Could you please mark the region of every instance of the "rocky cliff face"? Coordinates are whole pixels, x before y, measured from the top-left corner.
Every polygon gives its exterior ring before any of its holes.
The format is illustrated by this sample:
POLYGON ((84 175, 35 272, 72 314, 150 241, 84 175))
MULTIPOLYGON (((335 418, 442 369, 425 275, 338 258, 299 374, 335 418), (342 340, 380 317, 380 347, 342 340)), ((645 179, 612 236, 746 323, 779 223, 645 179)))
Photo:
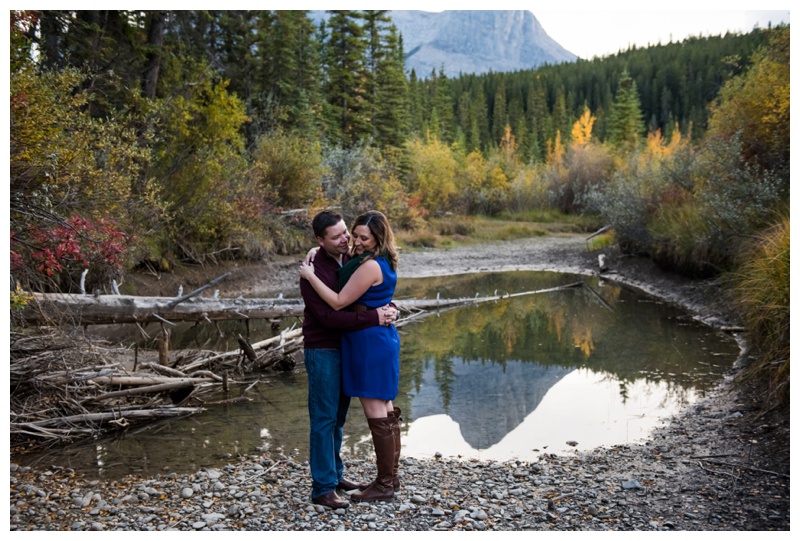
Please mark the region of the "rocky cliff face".
POLYGON ((480 11, 446 11, 439 13, 416 11, 391 11, 391 17, 403 36, 407 69, 414 69, 418 77, 426 77, 443 65, 448 76, 456 76, 460 73, 506 72, 534 68, 545 63, 554 64, 576 60, 576 56, 563 48, 548 35, 531 12, 519 10, 511 11, 484 10, 480 11))
MULTIPOLYGON (((478 74, 489 72, 507 72, 525 69, 531 69, 546 63, 553 64, 573 61, 578 58, 550 38, 531 12, 523 10, 475 10, 432 12, 395 10, 390 12, 393 21, 402 35, 406 57, 406 67, 409 72, 413 69, 419 78, 428 78, 433 70, 438 71, 443 66, 448 77, 456 77, 459 73, 478 74)), ((317 21, 327 17, 327 13, 313 10, 309 15, 317 21)))

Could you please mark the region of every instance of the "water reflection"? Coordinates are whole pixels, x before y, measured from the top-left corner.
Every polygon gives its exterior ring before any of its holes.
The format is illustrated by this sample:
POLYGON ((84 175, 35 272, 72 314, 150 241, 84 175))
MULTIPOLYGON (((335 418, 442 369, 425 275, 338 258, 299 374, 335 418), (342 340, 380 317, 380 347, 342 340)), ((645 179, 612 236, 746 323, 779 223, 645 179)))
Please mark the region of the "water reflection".
MULTIPOLYGON (((505 460, 513 458, 532 459, 541 451, 558 452, 633 441, 645 437, 665 417, 699 398, 733 363, 739 350, 733 340, 694 322, 681 311, 621 287, 593 279, 549 273, 513 272, 401 281, 398 297, 470 297, 544 289, 585 279, 586 287, 484 303, 434 314, 402 329, 400 394, 394 403, 403 409, 403 453, 409 456, 447 455, 505 460)), ((247 402, 208 406, 205 414, 148 426, 121 438, 65 449, 51 461, 110 477, 132 472, 187 471, 228 463, 232 456, 266 450, 288 453, 297 450, 302 460, 307 457, 308 421, 306 406, 307 384, 302 362, 293 373, 259 375, 265 380, 246 393, 247 402)), ((372 456, 369 432, 357 401, 351 407, 343 452, 350 456, 372 456)), ((247 389, 249 382, 227 394, 217 399, 233 398, 247 389)))
MULTIPOLYGON (((541 452, 562 452, 569 448, 588 449, 605 445, 636 441, 647 437, 663 418, 675 412, 678 404, 668 399, 669 394, 664 383, 652 385, 639 381, 631 385, 631 394, 636 398, 620 401, 618 383, 585 369, 571 371, 552 387, 532 411, 519 422, 504 426, 494 429, 490 423, 476 426, 445 414, 435 414, 421 418, 410 425, 403 450, 411 456, 433 456, 436 452, 451 456, 475 457, 482 459, 508 460, 512 458, 531 460, 541 452), (485 434, 486 446, 479 446, 466 439, 485 434)), ((696 398, 695 393, 690 391, 690 399, 696 398)))
MULTIPOLYGON (((679 311, 615 285, 587 279, 586 287, 504 300, 452 311, 430 318, 404 336, 402 358, 409 382, 408 403, 411 419, 426 419, 423 423, 411 425, 407 444, 411 453, 426 454, 440 453, 497 458, 526 457, 542 449, 561 450, 632 441, 647 436, 660 420, 694 400, 730 366, 738 351, 734 342, 692 322, 679 311), (448 432, 456 424, 459 434, 448 432)), ((506 291, 537 290, 567 283, 570 277, 541 273, 503 273, 479 277, 463 276, 448 285, 450 295, 469 296, 467 292, 483 288, 484 296, 506 291)))
MULTIPOLYGON (((445 414, 459 426, 461 440, 475 450, 487 449, 499 442, 525 420, 527 416, 537 408, 551 388, 570 372, 569 368, 554 366, 543 366, 536 363, 512 362, 501 364, 467 362, 459 358, 451 358, 448 364, 447 377, 443 379, 434 362, 425 362, 421 382, 416 388, 409 391, 410 414, 415 420, 445 414)), ((431 443, 438 444, 451 438, 434 438, 431 443)), ((433 451, 445 452, 439 448, 433 451)))

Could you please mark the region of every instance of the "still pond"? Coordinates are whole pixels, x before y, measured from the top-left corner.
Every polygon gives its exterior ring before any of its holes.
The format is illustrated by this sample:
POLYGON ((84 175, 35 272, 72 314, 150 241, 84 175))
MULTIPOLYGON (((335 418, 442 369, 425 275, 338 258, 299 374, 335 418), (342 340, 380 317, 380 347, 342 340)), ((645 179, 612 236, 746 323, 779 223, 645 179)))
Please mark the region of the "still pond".
MULTIPOLYGON (((533 460, 541 453, 567 453, 596 447, 641 441, 668 417, 702 397, 732 365, 740 351, 734 338, 698 323, 681 310, 626 287, 589 277, 552 273, 521 271, 400 280, 395 298, 471 297, 539 290, 583 281, 584 287, 516 297, 433 313, 401 328, 401 387, 394 405, 403 409, 402 454, 417 457, 445 456, 502 460, 533 460)), ((68 446, 49 453, 15 458, 18 462, 68 466, 94 477, 113 478, 132 473, 190 472, 229 463, 237 454, 257 454, 264 451, 297 454, 300 460, 307 460, 308 431, 306 376, 300 351, 296 368, 291 372, 257 375, 262 381, 247 392, 250 402, 208 406, 203 414, 131 430, 123 436, 68 446)), ((223 351, 237 348, 231 338, 245 330, 242 322, 230 322, 222 328, 224 340, 212 325, 186 326, 182 337, 173 335, 172 347, 214 347, 223 351)), ((358 401, 352 400, 342 453, 347 457, 372 457, 371 438, 358 401)), ((251 342, 274 334, 268 324, 249 326, 251 342)), ((242 394, 248 383, 216 397, 222 399, 242 394)), ((131 344, 134 334, 127 338, 114 335, 118 342, 131 344)), ((283 328, 299 322, 286 320, 283 328)))

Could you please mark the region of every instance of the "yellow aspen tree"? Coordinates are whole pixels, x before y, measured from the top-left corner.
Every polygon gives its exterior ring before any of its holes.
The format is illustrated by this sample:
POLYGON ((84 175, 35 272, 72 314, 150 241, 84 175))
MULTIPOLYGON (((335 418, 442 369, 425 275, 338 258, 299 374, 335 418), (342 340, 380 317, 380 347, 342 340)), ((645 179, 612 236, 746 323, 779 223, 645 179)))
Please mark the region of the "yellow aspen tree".
POLYGON ((664 157, 667 153, 667 147, 660 129, 656 129, 655 131, 650 131, 647 136, 646 148, 649 154, 658 157, 664 157))
POLYGON ((564 166, 565 150, 563 143, 561 141, 561 135, 560 130, 556 132, 555 142, 548 140, 546 161, 547 165, 552 165, 559 169, 564 166))
POLYGON ((672 155, 681 145, 682 139, 683 139, 677 124, 676 124, 675 128, 672 133, 670 141, 668 145, 668 155, 672 155))
POLYGON ((504 134, 500 142, 500 149, 509 164, 514 162, 516 158, 517 146, 514 135, 509 124, 506 124, 504 130, 504 134))
POLYGON ((682 139, 680 132, 676 127, 672 134, 669 143, 667 143, 662 134, 660 129, 648 133, 647 140, 647 149, 650 154, 657 157, 662 158, 670 156, 680 147, 682 139))
POLYGON ((593 115, 587 105, 585 106, 584 111, 580 118, 573 124, 572 131, 572 141, 574 145, 581 146, 589 145, 591 141, 593 125, 597 118, 593 115))

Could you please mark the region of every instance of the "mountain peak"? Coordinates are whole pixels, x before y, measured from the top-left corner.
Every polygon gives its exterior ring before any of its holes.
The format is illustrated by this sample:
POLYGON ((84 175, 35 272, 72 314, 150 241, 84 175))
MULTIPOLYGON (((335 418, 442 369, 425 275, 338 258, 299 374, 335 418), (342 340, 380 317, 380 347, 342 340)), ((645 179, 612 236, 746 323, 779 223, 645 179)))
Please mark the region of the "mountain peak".
MULTIPOLYGON (((534 15, 527 10, 454 10, 438 12, 430 12, 415 10, 395 10, 388 12, 403 38, 407 70, 414 70, 418 77, 424 78, 443 67, 448 77, 454 77, 460 74, 480 74, 490 72, 508 72, 535 68, 541 65, 575 61, 577 56, 569 52, 548 36, 534 15)), ((324 12, 311 12, 313 19, 328 18, 324 12)))

